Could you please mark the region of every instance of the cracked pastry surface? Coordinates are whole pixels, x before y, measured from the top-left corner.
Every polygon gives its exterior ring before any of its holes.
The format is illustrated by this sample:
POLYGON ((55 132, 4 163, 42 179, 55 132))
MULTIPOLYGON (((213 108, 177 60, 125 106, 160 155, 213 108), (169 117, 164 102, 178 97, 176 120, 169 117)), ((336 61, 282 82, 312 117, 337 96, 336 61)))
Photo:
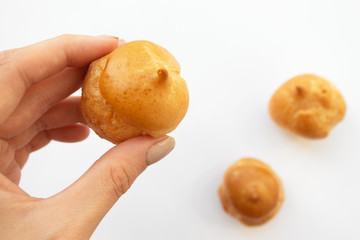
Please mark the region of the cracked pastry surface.
POLYGON ((263 224, 276 215, 284 200, 284 193, 282 183, 280 179, 274 171, 266 164, 256 159, 250 158, 243 158, 229 167, 224 176, 223 182, 220 186, 218 192, 223 208, 227 213, 247 225, 251 226, 263 224))
POLYGON ((346 110, 346 104, 344 98, 334 84, 324 78, 311 74, 304 74, 293 78, 284 83, 273 95, 269 102, 269 113, 274 122, 280 126, 306 138, 318 139, 327 137, 333 127, 344 118, 346 110))
POLYGON ((84 117, 90 127, 100 136, 116 144, 143 134, 148 134, 154 137, 159 137, 174 130, 182 120, 187 112, 189 97, 186 81, 180 77, 180 65, 170 52, 160 46, 148 41, 132 41, 118 48, 109 54, 91 63, 83 83, 82 89, 81 108, 84 117))

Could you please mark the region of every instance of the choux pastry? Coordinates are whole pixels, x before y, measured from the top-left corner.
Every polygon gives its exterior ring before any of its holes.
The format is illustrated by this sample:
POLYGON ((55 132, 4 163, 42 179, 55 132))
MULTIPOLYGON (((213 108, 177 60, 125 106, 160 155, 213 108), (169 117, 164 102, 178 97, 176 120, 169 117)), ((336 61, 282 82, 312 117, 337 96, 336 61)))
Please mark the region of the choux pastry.
POLYGON ((346 105, 343 97, 337 88, 329 81, 321 77, 311 74, 305 74, 293 78, 284 83, 273 95, 269 103, 269 113, 273 120, 280 126, 306 138, 318 139, 327 137, 331 129, 345 117, 346 105))
POLYGON ((117 144, 133 137, 145 134, 155 137, 159 137, 174 130, 182 120, 187 112, 189 100, 188 88, 185 81, 180 75, 180 66, 176 59, 165 48, 148 41, 133 41, 119 47, 109 54, 91 63, 87 72, 82 88, 81 109, 84 117, 88 124, 99 136, 117 144))
POLYGON ((238 161, 228 168, 224 176, 223 182, 220 186, 218 192, 223 208, 227 213, 247 225, 251 226, 263 224, 274 216, 281 207, 284 200, 284 193, 282 183, 280 179, 274 171, 266 164, 258 160, 251 158, 245 158, 238 161))

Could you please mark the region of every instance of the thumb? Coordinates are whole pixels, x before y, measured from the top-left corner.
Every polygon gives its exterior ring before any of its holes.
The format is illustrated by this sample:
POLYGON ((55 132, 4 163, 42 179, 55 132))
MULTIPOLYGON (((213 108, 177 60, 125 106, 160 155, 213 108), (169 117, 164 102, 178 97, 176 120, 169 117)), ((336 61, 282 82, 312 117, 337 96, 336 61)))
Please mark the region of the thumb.
POLYGON ((75 230, 77 236, 86 236, 90 237, 97 226, 105 215, 122 195, 126 192, 137 177, 145 170, 147 166, 163 158, 174 148, 175 142, 173 138, 165 136, 165 137, 158 139, 148 136, 141 136, 126 141, 116 146, 103 155, 81 178, 68 188, 62 192, 49 199, 49 204, 56 207, 59 213, 70 226, 65 226, 68 231, 75 230))

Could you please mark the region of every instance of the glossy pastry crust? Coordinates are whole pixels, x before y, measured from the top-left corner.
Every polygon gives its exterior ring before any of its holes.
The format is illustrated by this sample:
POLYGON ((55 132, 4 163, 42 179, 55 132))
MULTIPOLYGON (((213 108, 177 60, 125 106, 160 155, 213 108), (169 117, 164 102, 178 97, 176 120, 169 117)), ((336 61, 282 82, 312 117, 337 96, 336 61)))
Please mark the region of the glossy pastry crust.
POLYGON ((186 82, 180 77, 180 65, 168 51, 160 46, 147 41, 134 41, 120 47, 109 54, 91 63, 83 83, 82 90, 81 109, 84 117, 90 127, 100 136, 116 144, 140 135, 148 134, 154 137, 159 137, 174 130, 185 116, 188 107, 189 97, 186 82))
POLYGON ((225 173, 223 182, 220 186, 218 192, 223 208, 227 213, 236 218, 245 224, 251 226, 263 224, 276 215, 284 200, 284 193, 282 183, 280 179, 274 171, 266 164, 258 160, 251 158, 244 158, 233 164, 225 173))
POLYGON ((106 139, 114 143, 118 143, 142 134, 141 130, 127 123, 126 120, 121 117, 121 115, 114 111, 112 105, 107 102, 101 94, 98 82, 103 71, 110 56, 110 54, 97 60, 90 64, 88 71, 82 86, 81 110, 85 119, 90 127, 102 138, 106 139))
POLYGON ((273 95, 269 103, 269 113, 273 120, 280 126, 306 138, 318 139, 327 137, 331 129, 344 118, 346 110, 346 106, 344 98, 334 84, 324 78, 311 74, 304 74, 291 79, 282 85, 273 95))

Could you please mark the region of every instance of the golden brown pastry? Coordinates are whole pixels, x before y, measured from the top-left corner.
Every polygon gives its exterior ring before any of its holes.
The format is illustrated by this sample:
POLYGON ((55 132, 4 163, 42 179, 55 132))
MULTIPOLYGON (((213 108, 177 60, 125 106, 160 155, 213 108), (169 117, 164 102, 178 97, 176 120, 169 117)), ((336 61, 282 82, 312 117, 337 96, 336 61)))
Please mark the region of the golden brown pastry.
POLYGON ((251 226, 263 224, 274 216, 280 208, 284 200, 284 196, 283 187, 280 179, 274 171, 266 164, 258 160, 251 158, 244 158, 233 164, 225 173, 223 182, 220 186, 218 192, 223 208, 227 213, 241 221, 245 224, 251 226))
POLYGON ((304 137, 316 139, 325 138, 333 127, 344 118, 346 107, 344 99, 338 89, 329 81, 321 77, 311 74, 305 74, 293 78, 284 83, 273 95, 269 103, 269 113, 273 120, 280 126, 304 137))
POLYGON ((160 46, 148 41, 132 41, 118 48, 109 54, 91 63, 82 86, 81 110, 90 127, 100 136, 116 144, 138 135, 148 134, 154 137, 159 137, 174 130, 185 116, 188 107, 189 97, 186 82, 180 77, 180 66, 176 59, 165 49, 160 46))

